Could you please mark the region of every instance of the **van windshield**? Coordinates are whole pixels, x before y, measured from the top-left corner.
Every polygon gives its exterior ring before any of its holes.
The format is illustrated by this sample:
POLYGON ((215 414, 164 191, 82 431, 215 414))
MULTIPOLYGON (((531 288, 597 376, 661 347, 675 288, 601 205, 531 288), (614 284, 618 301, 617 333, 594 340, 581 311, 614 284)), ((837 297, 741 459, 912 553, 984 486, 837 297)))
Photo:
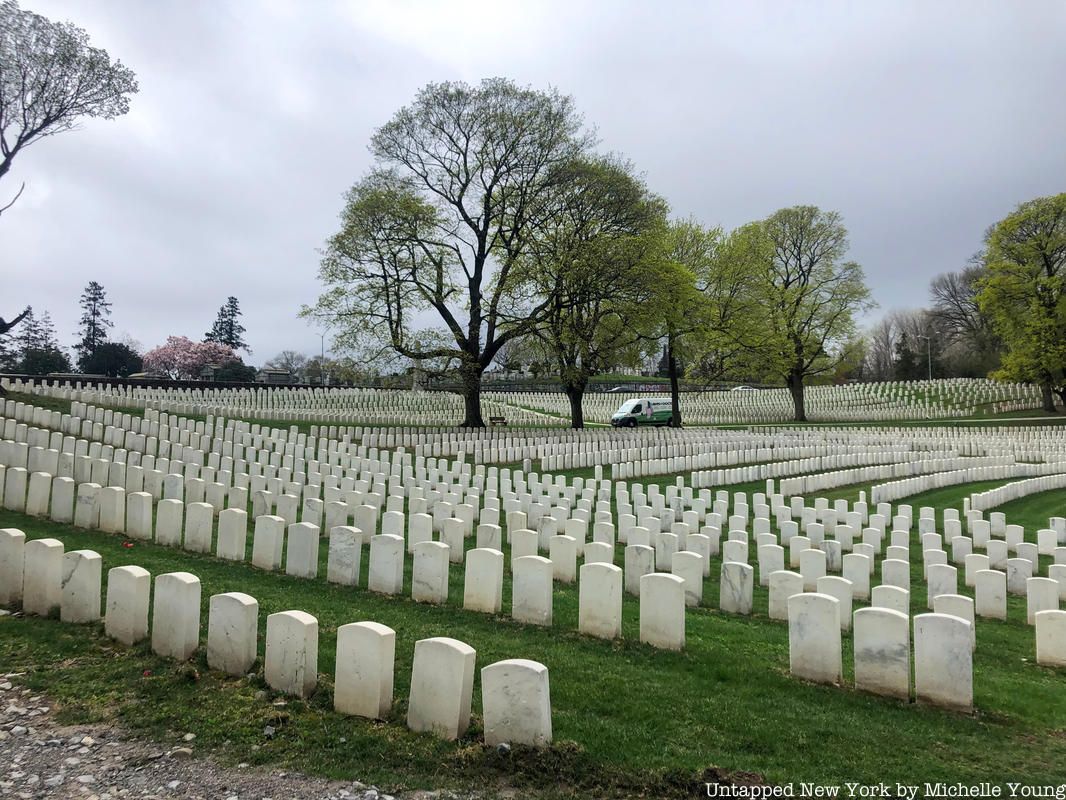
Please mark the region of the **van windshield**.
POLYGON ((622 414, 628 414, 641 411, 641 404, 639 400, 628 400, 619 409, 617 413, 622 414))

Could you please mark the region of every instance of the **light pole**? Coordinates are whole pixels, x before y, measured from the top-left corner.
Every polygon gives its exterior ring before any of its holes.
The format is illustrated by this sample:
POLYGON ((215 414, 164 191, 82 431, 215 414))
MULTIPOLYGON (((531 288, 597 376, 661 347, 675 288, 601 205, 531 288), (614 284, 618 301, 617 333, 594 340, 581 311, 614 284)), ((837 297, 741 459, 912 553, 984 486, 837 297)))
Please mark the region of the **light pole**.
POLYGON ((326 385, 327 382, 325 370, 324 347, 324 342, 325 332, 321 332, 320 337, 321 350, 320 353, 320 385, 326 385))
POLYGON ((931 381, 932 379, 931 362, 931 337, 924 335, 919 335, 918 338, 923 339, 927 341, 928 375, 928 380, 931 381))

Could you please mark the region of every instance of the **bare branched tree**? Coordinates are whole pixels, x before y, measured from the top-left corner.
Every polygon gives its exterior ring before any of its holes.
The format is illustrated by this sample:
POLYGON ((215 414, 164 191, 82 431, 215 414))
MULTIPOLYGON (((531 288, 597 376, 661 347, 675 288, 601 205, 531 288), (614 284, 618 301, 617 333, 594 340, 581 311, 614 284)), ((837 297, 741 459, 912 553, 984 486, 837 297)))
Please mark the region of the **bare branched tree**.
MULTIPOLYGON (((83 118, 113 119, 128 112, 131 95, 138 89, 134 73, 119 61, 112 61, 105 49, 90 47, 87 32, 69 23, 53 22, 40 15, 20 9, 14 0, 4 0, 0 5, 0 180, 7 174, 19 152, 40 139, 74 129, 83 118)), ((11 207, 13 200, 0 207, 0 213, 11 207)))
POLYGON ((508 340, 529 334, 545 315, 550 301, 525 293, 519 264, 541 229, 542 198, 557 184, 563 169, 591 144, 569 97, 522 88, 504 79, 491 79, 475 87, 460 83, 431 84, 373 135, 371 147, 378 166, 349 192, 341 230, 327 245, 319 275, 327 290, 305 314, 330 323, 342 338, 386 341, 398 354, 417 361, 458 360, 465 405, 464 426, 482 427, 480 396, 482 374, 508 340), (437 334, 426 348, 418 343, 435 330, 425 322, 435 318, 437 334))

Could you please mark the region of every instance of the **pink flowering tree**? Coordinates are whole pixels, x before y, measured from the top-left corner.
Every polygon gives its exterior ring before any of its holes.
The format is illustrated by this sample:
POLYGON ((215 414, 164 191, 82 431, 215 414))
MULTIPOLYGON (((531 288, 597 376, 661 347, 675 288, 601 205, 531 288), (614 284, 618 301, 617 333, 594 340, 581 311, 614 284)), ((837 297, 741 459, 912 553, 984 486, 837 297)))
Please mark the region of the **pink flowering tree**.
POLYGON ((219 365, 240 360, 232 348, 218 343, 210 342, 195 342, 185 337, 170 336, 165 344, 146 353, 143 358, 144 367, 146 371, 162 373, 177 379, 198 378, 204 367, 213 364, 219 365))

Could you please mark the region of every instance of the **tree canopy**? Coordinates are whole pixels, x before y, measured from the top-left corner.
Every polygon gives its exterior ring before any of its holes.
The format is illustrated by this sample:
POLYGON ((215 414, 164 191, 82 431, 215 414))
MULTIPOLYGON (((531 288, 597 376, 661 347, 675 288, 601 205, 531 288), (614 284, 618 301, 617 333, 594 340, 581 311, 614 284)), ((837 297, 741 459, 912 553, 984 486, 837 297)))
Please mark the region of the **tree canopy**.
POLYGON ((79 364, 82 371, 88 374, 125 378, 132 374, 142 372, 143 364, 141 356, 128 345, 116 342, 103 342, 90 355, 79 364))
POLYGON ((751 253, 761 266, 755 273, 765 321, 748 347, 764 365, 767 372, 784 378, 792 395, 796 421, 805 421, 804 384, 808 378, 834 370, 855 330, 855 314, 872 306, 862 269, 857 263, 845 260, 848 249, 847 231, 838 213, 823 211, 813 206, 799 206, 780 210, 752 229, 755 240, 751 253))
POLYGON ((666 203, 650 193, 629 164, 612 158, 592 158, 573 161, 547 200, 551 210, 544 214, 544 235, 537 238, 520 267, 532 295, 550 299, 542 324, 533 331, 557 366, 559 379, 570 400, 572 427, 583 427, 582 397, 591 377, 621 363, 634 360, 646 323, 647 305, 655 292, 663 257, 666 203))
MULTIPOLYGON (((113 61, 105 50, 90 46, 88 35, 84 30, 66 22, 53 22, 42 16, 19 8, 15 0, 3 0, 0 4, 0 180, 8 173, 16 156, 25 148, 43 138, 74 129, 83 118, 113 119, 128 112, 131 97, 138 89, 134 73, 118 60, 113 61)), ((12 200, 0 207, 0 214, 12 204, 12 200)))
POLYGON ((219 343, 205 342, 194 342, 186 337, 169 336, 166 343, 144 354, 143 365, 146 370, 163 374, 173 378, 197 379, 206 366, 220 366, 239 359, 233 349, 219 343))
POLYGON ((550 300, 522 293, 519 264, 542 233, 547 198, 567 169, 591 144, 571 99, 555 91, 535 91, 498 77, 473 86, 457 81, 429 85, 372 136, 371 145, 376 167, 348 192, 340 232, 328 241, 319 275, 327 291, 304 313, 333 323, 343 345, 383 344, 410 360, 443 359, 455 362, 464 387, 465 426, 483 426, 480 405, 481 376, 505 342, 529 333, 544 319, 550 300), (423 312, 430 312, 438 326, 425 326, 423 312))
POLYGON ((204 337, 204 341, 220 344, 230 348, 235 351, 240 350, 251 352, 243 337, 246 330, 239 320, 241 313, 237 297, 230 296, 225 303, 219 310, 215 321, 211 329, 204 337))
POLYGON ((85 364, 107 340, 109 328, 113 326, 110 317, 111 303, 107 301, 105 289, 97 281, 90 281, 83 293, 79 304, 83 311, 80 321, 81 331, 78 344, 74 348, 78 355, 79 368, 90 373, 85 364))
POLYGON ((1043 389, 1045 410, 1054 411, 1053 391, 1066 403, 1066 193, 1027 201, 993 227, 989 235, 986 253, 986 274, 980 281, 979 308, 991 318, 994 331, 1001 337, 1007 349, 997 377, 1034 383, 1043 389))

